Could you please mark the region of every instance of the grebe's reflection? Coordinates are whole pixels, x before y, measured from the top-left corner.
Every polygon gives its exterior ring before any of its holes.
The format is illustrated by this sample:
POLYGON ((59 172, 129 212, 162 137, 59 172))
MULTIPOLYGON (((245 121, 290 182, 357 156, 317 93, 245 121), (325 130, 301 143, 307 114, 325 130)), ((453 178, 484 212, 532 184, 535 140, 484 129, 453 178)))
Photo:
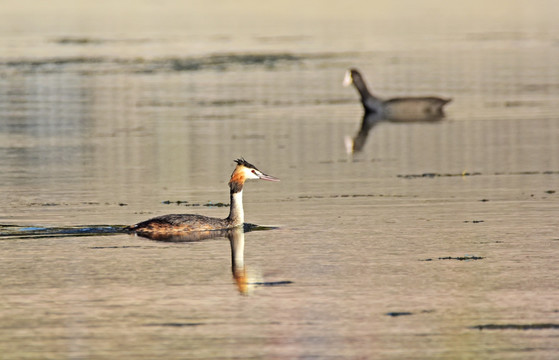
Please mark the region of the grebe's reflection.
POLYGON ((231 265, 233 278, 240 293, 247 296, 255 287, 262 286, 272 286, 290 284, 292 281, 265 282, 261 281, 254 281, 254 273, 247 271, 244 261, 245 233, 253 231, 269 230, 274 229, 269 227, 261 227, 254 225, 245 223, 243 227, 238 227, 230 229, 207 231, 196 231, 172 235, 151 234, 150 236, 142 235, 141 236, 155 241, 172 242, 194 242, 217 238, 228 238, 230 243, 231 253, 231 265))

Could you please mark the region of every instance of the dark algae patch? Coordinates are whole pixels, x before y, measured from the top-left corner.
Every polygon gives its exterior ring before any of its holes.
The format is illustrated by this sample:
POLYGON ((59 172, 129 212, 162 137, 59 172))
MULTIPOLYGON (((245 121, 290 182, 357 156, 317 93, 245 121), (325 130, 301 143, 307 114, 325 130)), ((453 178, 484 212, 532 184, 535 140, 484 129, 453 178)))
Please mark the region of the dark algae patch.
POLYGON ((204 204, 204 206, 209 207, 228 207, 231 205, 228 203, 216 202, 218 203, 210 203, 204 204))
POLYGON ((478 325, 471 327, 472 329, 485 330, 536 330, 555 329, 559 329, 559 324, 549 323, 543 323, 539 324, 537 323, 535 324, 492 324, 478 325))
MULTIPOLYGON (((406 316, 410 316, 415 314, 415 313, 408 311, 396 311, 392 312, 389 312, 385 313, 385 315, 393 317, 406 316)), ((433 310, 423 310, 419 312, 423 314, 429 313, 433 313, 435 311, 433 310)))
POLYGON ((281 62, 296 62, 301 60, 301 57, 291 54, 286 53, 275 54, 269 53, 271 54, 219 54, 198 58, 183 58, 167 59, 170 61, 172 70, 177 71, 196 71, 210 68, 222 70, 234 65, 240 65, 244 66, 253 65, 259 65, 269 67, 273 67, 281 62))
POLYGON ((404 316, 408 316, 414 314, 411 312, 387 312, 389 313, 385 313, 385 315, 393 317, 404 316))
POLYGON ((56 43, 66 45, 82 45, 99 44, 103 43, 103 40, 84 37, 64 37, 53 40, 56 43))
POLYGON ((440 257, 437 259, 442 260, 455 260, 462 261, 475 260, 479 260, 484 259, 484 257, 474 256, 455 257, 451 257, 449 256, 447 257, 440 257))
POLYGON ((439 173, 431 173, 415 174, 397 175, 397 177, 406 179, 427 178, 447 177, 451 177, 474 176, 482 175, 482 173, 478 172, 471 173, 469 172, 466 172, 462 173, 445 173, 447 174, 439 173))
POLYGON ((162 201, 162 203, 167 205, 170 204, 182 205, 189 206, 186 204, 190 203, 188 201, 178 200, 177 201, 165 200, 166 201, 162 201))
POLYGON ((498 172, 490 174, 484 174, 480 172, 474 172, 452 173, 428 173, 430 172, 419 174, 401 174, 397 175, 398 178, 409 179, 428 178, 451 177, 462 177, 475 176, 488 175, 493 176, 508 175, 559 175, 559 171, 553 171, 550 170, 546 171, 531 171, 509 172, 498 172))
POLYGON ((167 323, 152 323, 144 325, 146 326, 167 327, 193 327, 197 326, 204 325, 203 323, 191 323, 173 322, 169 322, 167 323))
POLYGON ((336 194, 332 195, 302 195, 298 196, 298 199, 319 199, 328 198, 332 199, 337 198, 350 198, 373 197, 378 197, 397 198, 401 198, 406 197, 405 195, 391 194, 336 194))
MULTIPOLYGON (((176 57, 152 59, 137 57, 132 59, 115 57, 89 56, 48 57, 33 59, 22 58, 8 61, 0 61, 0 72, 6 68, 15 69, 24 73, 52 73, 68 71, 70 66, 72 70, 89 74, 94 73, 117 73, 121 72, 144 73, 169 72, 190 72, 206 70, 225 71, 232 68, 247 67, 263 67, 267 69, 273 69, 281 65, 297 64, 309 56, 303 54, 299 55, 287 53, 228 53, 196 57, 176 57)), ((108 40, 84 38, 62 38, 54 40, 55 43, 66 46, 86 46, 102 44, 108 40)))
POLYGON ((281 281, 265 282, 253 282, 249 284, 260 286, 266 286, 270 287, 277 286, 281 286, 293 284, 293 281, 285 280, 281 281))
POLYGON ((217 202, 211 202, 211 201, 205 204, 195 203, 190 203, 187 201, 183 200, 179 200, 175 201, 166 200, 161 203, 168 205, 171 204, 175 204, 179 206, 194 207, 204 206, 209 207, 227 207, 231 205, 229 203, 217 202))
MULTIPOLYGON (((449 256, 443 257, 438 257, 436 260, 449 260, 464 261, 477 260, 481 260, 485 258, 483 257, 477 256, 471 255, 473 256, 467 255, 466 256, 458 257, 453 257, 449 256)), ((432 261, 436 259, 431 258, 427 258, 419 261, 432 261)))

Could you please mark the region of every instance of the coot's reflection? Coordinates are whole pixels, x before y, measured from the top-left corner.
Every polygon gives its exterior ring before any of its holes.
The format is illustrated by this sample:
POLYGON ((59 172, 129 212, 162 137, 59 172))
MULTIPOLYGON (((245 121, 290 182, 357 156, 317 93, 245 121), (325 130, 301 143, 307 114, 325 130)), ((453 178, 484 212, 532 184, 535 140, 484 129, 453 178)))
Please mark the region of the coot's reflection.
POLYGON ((346 136, 344 140, 347 154, 356 153, 362 151, 368 137, 370 130, 381 121, 383 120, 381 115, 377 113, 365 112, 363 116, 361 126, 359 130, 356 135, 352 139, 350 136, 346 136))
POLYGON ((140 236, 153 240, 167 242, 194 242, 217 238, 228 238, 230 243, 231 251, 231 258, 232 274, 238 289, 241 294, 246 295, 250 293, 255 287, 262 286, 272 286, 290 284, 292 281, 265 282, 253 280, 254 276, 247 270, 244 260, 245 233, 255 230, 270 230, 274 228, 259 227, 251 224, 244 224, 244 226, 230 229, 207 231, 198 231, 169 235, 149 235, 151 236, 142 235, 140 236))
POLYGON ((366 84, 363 75, 356 69, 352 68, 347 71, 342 84, 346 86, 353 84, 360 96, 364 111, 361 127, 356 136, 352 138, 348 136, 345 139, 346 150, 348 154, 360 152, 363 148, 370 131, 375 125, 382 121, 387 121, 400 123, 419 122, 435 122, 441 120, 445 117, 444 106, 449 103, 452 99, 433 96, 414 96, 385 99, 376 96, 371 93, 366 84))
POLYGON ((431 123, 441 121, 445 116, 443 113, 435 114, 431 116, 413 117, 411 116, 405 119, 394 120, 386 118, 380 112, 365 111, 362 119, 361 126, 357 133, 354 137, 346 136, 344 140, 346 151, 349 154, 357 153, 362 151, 372 128, 381 122, 406 123, 431 123))

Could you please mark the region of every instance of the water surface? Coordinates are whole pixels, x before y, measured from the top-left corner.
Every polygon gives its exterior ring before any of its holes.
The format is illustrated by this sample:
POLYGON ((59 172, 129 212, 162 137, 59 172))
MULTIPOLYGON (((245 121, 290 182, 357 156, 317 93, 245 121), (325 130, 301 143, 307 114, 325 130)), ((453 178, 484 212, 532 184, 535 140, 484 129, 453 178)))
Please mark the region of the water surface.
POLYGON ((79 5, 59 0, 46 7, 27 1, 9 2, 0 15, 0 249, 1 255, 0 351, 4 359, 69 358, 256 358, 275 359, 309 358, 554 359, 558 355, 559 294, 558 279, 559 151, 559 27, 555 19, 557 5, 554 1, 480 2, 451 5, 434 0, 417 2, 283 2, 275 4, 252 2, 118 2, 79 5), (212 205, 229 202, 227 183, 236 159, 242 156, 282 182, 249 182, 245 189, 246 221, 279 228, 243 234, 242 272, 235 272, 231 238, 219 237, 198 241, 166 242, 149 240, 120 232, 121 227, 164 213, 187 212, 226 217, 227 208, 212 205), (355 90, 340 86, 346 68, 359 67, 379 96, 434 95, 453 97, 445 120, 434 124, 379 124, 371 131, 363 151, 350 157, 344 149, 344 136, 356 134, 363 114, 355 90))

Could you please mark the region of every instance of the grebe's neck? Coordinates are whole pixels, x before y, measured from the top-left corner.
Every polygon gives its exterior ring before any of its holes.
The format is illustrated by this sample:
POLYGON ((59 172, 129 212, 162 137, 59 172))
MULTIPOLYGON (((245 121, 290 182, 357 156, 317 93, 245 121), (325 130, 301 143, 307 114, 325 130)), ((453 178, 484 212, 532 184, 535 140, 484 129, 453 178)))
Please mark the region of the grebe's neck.
POLYGON ((238 226, 244 224, 244 214, 242 198, 242 190, 238 192, 231 191, 230 196, 230 211, 229 215, 227 219, 233 226, 238 226))
POLYGON ((238 226, 244 224, 244 214, 242 196, 243 186, 244 181, 233 177, 232 178, 229 184, 230 188, 230 212, 227 221, 233 226, 238 226))

